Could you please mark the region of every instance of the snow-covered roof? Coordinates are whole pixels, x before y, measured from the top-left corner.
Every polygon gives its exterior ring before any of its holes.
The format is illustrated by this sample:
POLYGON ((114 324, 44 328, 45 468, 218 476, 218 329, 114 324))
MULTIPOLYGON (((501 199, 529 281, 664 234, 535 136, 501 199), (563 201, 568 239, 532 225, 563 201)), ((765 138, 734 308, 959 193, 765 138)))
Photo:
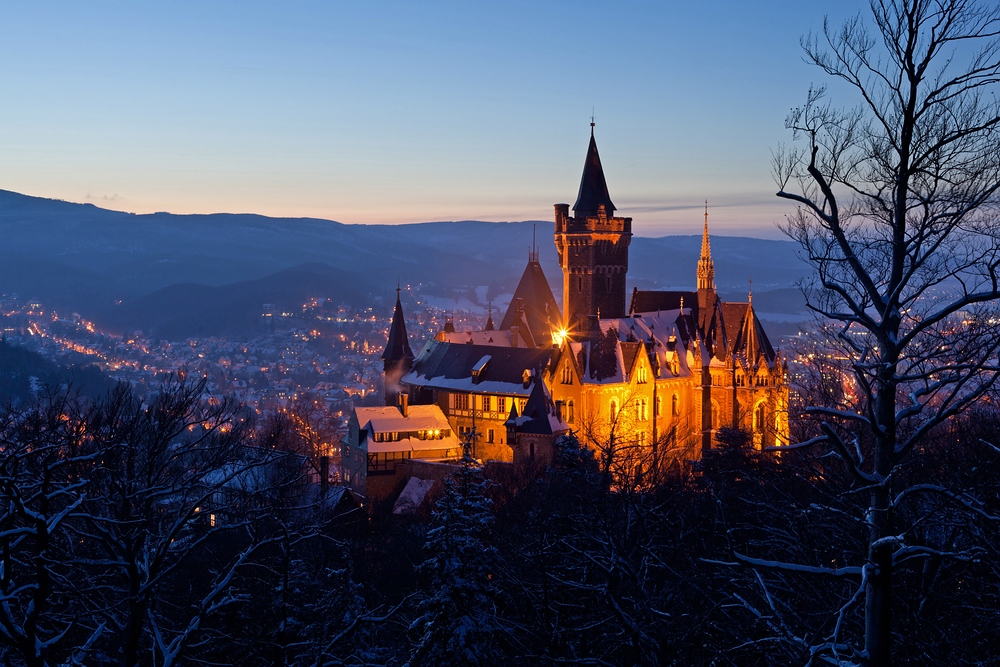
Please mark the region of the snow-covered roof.
POLYGON ((370 439, 367 444, 367 450, 371 453, 404 452, 421 452, 451 450, 455 451, 456 457, 461 451, 462 445, 459 439, 453 434, 431 439, 423 439, 416 437, 402 437, 398 440, 379 442, 370 439))
POLYGON ((437 334, 438 339, 442 341, 451 343, 470 344, 487 346, 510 347, 511 343, 511 332, 499 330, 487 330, 485 331, 473 331, 441 332, 437 334))
POLYGON ((402 377, 401 382, 406 385, 443 390, 528 397, 529 390, 524 381, 524 372, 546 367, 553 349, 498 347, 483 345, 451 343, 445 341, 431 340, 415 361, 411 371, 402 377), (474 379, 473 371, 488 355, 489 360, 474 379))
POLYGON ((424 503, 436 480, 422 480, 416 477, 410 477, 400 495, 394 504, 393 509, 393 514, 402 514, 414 512, 424 503))
POLYGON ((451 429, 447 419, 441 410, 437 405, 410 405, 407 409, 407 414, 405 418, 398 408, 393 406, 367 407, 356 407, 355 411, 361 429, 370 429, 372 433, 405 432, 413 432, 434 429, 451 429))
POLYGON ((368 431, 370 435, 395 433, 400 434, 397 440, 376 441, 375 437, 368 437, 367 448, 370 453, 391 452, 420 452, 446 450, 461 450, 461 442, 454 434, 445 415, 437 405, 409 405, 405 418, 397 407, 359 407, 354 409, 361 429, 368 431), (436 430, 438 436, 421 438, 416 434, 436 430))

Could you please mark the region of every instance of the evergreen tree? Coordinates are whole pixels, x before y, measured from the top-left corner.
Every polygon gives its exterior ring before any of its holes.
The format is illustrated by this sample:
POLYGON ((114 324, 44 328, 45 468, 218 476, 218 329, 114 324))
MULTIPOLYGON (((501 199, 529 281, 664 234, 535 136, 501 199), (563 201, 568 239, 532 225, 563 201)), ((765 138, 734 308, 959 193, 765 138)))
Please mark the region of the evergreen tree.
POLYGON ((496 618, 495 549, 488 544, 494 519, 492 502, 486 495, 486 485, 480 465, 471 457, 471 447, 466 443, 460 467, 445 484, 446 490, 436 505, 433 523, 425 547, 429 555, 420 568, 430 584, 430 593, 420 604, 420 615, 411 626, 411 631, 419 633, 410 661, 411 666, 432 665, 442 667, 453 665, 471 666, 493 664, 500 656, 497 634, 500 628, 496 618))

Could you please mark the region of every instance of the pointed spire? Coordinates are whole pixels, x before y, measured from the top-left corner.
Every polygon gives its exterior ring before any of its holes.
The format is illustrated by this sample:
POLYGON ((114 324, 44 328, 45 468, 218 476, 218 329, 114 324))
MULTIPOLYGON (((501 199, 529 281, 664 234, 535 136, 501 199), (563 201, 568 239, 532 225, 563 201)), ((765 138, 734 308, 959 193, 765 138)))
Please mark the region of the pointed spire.
POLYGON ((608 218, 613 217, 616 208, 611 200, 593 132, 594 124, 592 120, 591 125, 592 132, 591 136, 577 200, 572 208, 578 217, 597 216, 602 205, 608 218))
POLYGON ((706 199, 705 205, 703 237, 701 247, 701 253, 697 268, 697 286, 699 290, 715 290, 714 277, 714 263, 711 258, 711 254, 708 223, 708 205, 706 199))
POLYGON ((489 312, 488 319, 485 326, 484 331, 491 331, 495 330, 495 326, 492 317, 492 301, 489 304, 489 312))
POLYGON ((397 299, 395 304, 386 347, 381 357, 384 361, 387 369, 402 360, 412 361, 414 356, 409 344, 400 298, 401 286, 398 281, 397 286, 397 299))

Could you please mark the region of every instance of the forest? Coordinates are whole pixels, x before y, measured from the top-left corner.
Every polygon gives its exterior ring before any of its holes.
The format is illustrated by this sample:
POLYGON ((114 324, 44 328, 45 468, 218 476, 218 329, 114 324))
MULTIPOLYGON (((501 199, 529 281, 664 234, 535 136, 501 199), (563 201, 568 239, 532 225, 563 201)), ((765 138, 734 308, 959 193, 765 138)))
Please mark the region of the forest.
MULTIPOLYGON (((53 392, 0 418, 0 597, 0 639, 5 665, 483 665, 487 664, 698 665, 807 665, 829 643, 848 644, 864 634, 864 606, 857 604, 868 548, 862 521, 868 501, 842 460, 805 448, 777 454, 755 450, 747 434, 724 428, 702 461, 647 476, 640 485, 607 477, 596 454, 571 436, 559 440, 555 461, 536 477, 491 479, 467 456, 430 512, 394 514, 389 506, 335 508, 308 480, 307 437, 287 417, 254 422, 237 404, 201 402, 199 384, 177 379, 144 405, 122 387, 96 401, 53 392)), ((898 664, 989 664, 1000 641, 1000 575, 995 545, 1000 544, 1000 452, 995 445, 1000 413, 987 402, 935 431, 920 448, 919 462, 900 470, 893 519, 907 546, 897 549, 893 591, 894 651, 898 664)))

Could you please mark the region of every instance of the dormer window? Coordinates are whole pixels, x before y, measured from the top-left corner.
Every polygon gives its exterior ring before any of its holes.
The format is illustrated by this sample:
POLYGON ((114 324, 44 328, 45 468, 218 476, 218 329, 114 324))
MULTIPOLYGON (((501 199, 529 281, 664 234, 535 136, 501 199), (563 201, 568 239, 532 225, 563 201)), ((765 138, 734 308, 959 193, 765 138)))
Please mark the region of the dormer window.
POLYGON ((491 359, 491 355, 485 355, 472 367, 472 380, 474 384, 478 384, 481 380, 481 377, 484 373, 491 359))

